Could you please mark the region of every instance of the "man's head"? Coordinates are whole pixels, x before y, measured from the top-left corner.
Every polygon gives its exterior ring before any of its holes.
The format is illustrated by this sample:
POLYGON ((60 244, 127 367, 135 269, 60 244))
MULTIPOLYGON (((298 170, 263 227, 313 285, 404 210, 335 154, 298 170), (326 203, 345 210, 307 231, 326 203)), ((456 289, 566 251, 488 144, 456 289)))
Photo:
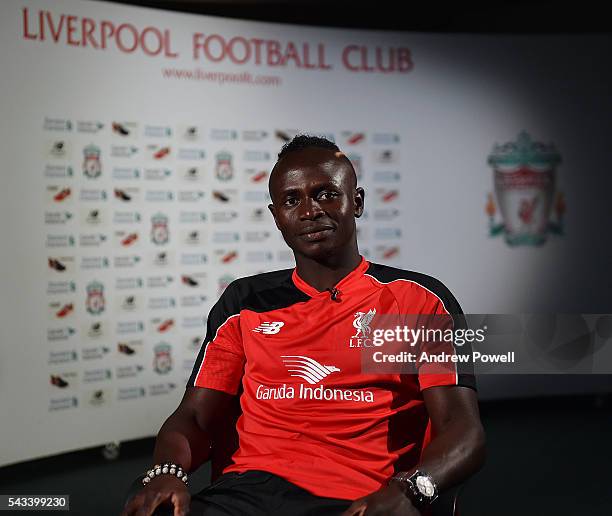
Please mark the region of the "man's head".
POLYGON ((362 216, 364 203, 364 190, 356 186, 356 174, 351 163, 335 144, 326 139, 307 135, 299 135, 283 146, 270 176, 269 187, 272 202, 269 206, 277 226, 290 248, 296 253, 312 259, 322 259, 347 251, 350 247, 357 251, 355 218, 362 216))

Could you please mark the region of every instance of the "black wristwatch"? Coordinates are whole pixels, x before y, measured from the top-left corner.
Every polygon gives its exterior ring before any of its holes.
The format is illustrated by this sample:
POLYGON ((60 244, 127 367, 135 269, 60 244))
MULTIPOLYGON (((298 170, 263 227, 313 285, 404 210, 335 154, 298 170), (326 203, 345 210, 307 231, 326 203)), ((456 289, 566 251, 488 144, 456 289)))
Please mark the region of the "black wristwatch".
POLYGON ((399 474, 391 478, 406 487, 405 493, 412 501, 416 507, 420 509, 428 506, 437 498, 438 494, 437 486, 430 475, 423 471, 417 470, 411 475, 405 474, 399 474))

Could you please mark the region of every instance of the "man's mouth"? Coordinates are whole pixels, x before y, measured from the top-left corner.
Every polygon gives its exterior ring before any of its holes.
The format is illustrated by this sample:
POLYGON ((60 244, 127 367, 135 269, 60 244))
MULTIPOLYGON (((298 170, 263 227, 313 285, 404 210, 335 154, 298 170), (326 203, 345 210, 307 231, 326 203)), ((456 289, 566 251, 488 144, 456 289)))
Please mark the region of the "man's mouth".
POLYGON ((330 233, 334 231, 333 227, 329 226, 321 226, 319 227, 308 228, 300 233, 299 236, 304 239, 308 241, 315 241, 323 239, 327 237, 330 233))

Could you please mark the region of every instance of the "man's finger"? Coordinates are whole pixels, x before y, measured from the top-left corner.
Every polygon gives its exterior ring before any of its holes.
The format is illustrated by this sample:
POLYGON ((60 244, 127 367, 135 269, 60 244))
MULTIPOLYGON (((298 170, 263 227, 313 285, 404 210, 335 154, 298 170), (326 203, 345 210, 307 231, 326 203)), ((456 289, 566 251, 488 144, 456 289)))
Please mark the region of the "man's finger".
POLYGON ((365 514, 366 506, 363 506, 351 512, 345 512, 343 516, 362 516, 365 514))
POLYGON ((190 498, 191 498, 189 493, 173 493, 171 500, 174 506, 174 516, 187 516, 190 508, 190 498))
POLYGON ((159 493, 151 494, 150 492, 145 498, 144 502, 143 502, 134 516, 151 516, 159 504, 161 500, 159 493))
POLYGON ((155 510, 164 500, 168 498, 168 493, 162 493, 156 492, 152 494, 150 492, 146 497, 144 502, 134 516, 151 516, 155 510))
POLYGON ((362 516, 365 512, 367 505, 362 501, 358 500, 358 501, 353 502, 353 504, 344 512, 342 516, 362 516))
POLYGON ((131 498, 125 506, 120 516, 132 516, 140 505, 142 504, 144 498, 143 495, 139 493, 131 498))
POLYGON ((144 506, 140 506, 134 514, 134 516, 148 516, 151 514, 149 510, 144 506))
POLYGON ((131 500, 125 505, 123 511, 122 511, 120 516, 131 516, 133 512, 134 508, 134 499, 131 500))

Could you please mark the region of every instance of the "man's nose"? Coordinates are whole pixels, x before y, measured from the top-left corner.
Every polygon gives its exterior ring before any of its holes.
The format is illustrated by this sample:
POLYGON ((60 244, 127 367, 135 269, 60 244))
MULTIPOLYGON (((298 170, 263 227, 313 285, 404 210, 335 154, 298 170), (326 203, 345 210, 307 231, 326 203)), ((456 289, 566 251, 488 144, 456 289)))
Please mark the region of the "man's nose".
POLYGON ((301 207, 300 218, 304 220, 312 220, 318 217, 324 213, 316 199, 306 198, 301 207))

